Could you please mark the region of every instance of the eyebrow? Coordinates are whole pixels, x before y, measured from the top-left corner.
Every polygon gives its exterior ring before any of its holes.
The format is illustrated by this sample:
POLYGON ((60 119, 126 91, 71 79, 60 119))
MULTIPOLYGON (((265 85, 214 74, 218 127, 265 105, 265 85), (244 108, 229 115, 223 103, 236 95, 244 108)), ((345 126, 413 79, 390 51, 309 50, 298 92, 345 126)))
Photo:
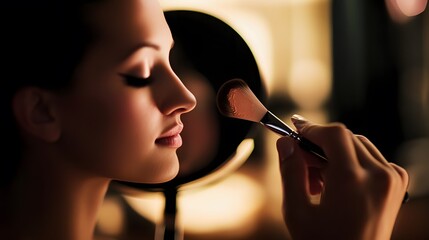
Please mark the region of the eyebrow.
MULTIPOLYGON (((158 45, 150 42, 142 42, 140 43, 139 43, 128 50, 127 50, 125 55, 124 53, 124 58, 126 58, 132 55, 132 54, 140 49, 150 47, 148 48, 152 48, 160 52, 161 46, 158 45)), ((171 44, 170 49, 172 49, 175 43, 174 40, 173 40, 171 44)))

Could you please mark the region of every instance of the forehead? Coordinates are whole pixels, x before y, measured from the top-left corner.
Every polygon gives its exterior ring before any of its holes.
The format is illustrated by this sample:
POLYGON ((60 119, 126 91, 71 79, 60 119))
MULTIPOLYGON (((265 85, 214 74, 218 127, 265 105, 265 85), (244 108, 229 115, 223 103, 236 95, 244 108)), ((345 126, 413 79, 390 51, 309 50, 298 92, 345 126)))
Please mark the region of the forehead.
POLYGON ((107 0, 100 1, 92 5, 88 8, 87 15, 90 26, 95 29, 97 39, 105 44, 110 43, 117 48, 121 48, 128 49, 133 46, 137 46, 146 43, 157 45, 162 49, 170 50, 172 39, 171 33, 166 21, 162 10, 157 0, 107 0))

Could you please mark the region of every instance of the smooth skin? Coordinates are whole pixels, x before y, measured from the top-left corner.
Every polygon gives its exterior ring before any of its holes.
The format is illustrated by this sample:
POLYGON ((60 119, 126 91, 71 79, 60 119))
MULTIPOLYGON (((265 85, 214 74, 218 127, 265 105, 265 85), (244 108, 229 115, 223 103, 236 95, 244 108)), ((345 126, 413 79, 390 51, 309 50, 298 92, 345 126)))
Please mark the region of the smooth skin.
POLYGON ((339 239, 362 240, 366 239, 377 240, 389 240, 408 185, 408 174, 404 169, 393 163, 388 162, 374 145, 367 138, 354 134, 342 124, 334 123, 327 125, 318 125, 310 122, 300 116, 295 115, 292 120, 298 131, 302 136, 319 145, 324 151, 329 161, 328 165, 318 162, 316 158, 299 148, 293 139, 286 137, 281 138, 277 141, 284 194, 284 218, 293 239, 339 239), (321 194, 319 202, 311 202, 311 196, 321 194))
POLYGON ((98 210, 112 179, 150 183, 166 182, 177 175, 179 167, 176 151, 182 144, 180 133, 183 128, 181 115, 195 108, 196 100, 171 69, 169 61, 169 52, 173 45, 173 40, 161 8, 156 0, 107 0, 90 4, 85 11, 88 23, 97 34, 97 39, 88 49, 75 72, 71 89, 59 92, 33 87, 22 88, 14 95, 13 110, 20 129, 24 145, 24 152, 16 178, 2 198, 0 208, 1 221, 0 234, 7 239, 40 239, 83 240, 92 239, 98 210))

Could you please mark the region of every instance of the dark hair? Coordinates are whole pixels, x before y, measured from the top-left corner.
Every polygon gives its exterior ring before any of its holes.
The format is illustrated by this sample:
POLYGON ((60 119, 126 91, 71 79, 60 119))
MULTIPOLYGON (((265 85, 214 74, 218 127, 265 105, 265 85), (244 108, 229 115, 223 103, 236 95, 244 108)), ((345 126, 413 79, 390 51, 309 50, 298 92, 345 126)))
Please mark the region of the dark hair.
POLYGON ((83 6, 93 0, 24 0, 20 1, 8 1, 2 4, 0 15, 1 47, 1 56, 3 60, 1 65, 0 116, 1 145, 0 170, 0 185, 6 184, 12 179, 19 164, 21 145, 18 131, 11 107, 13 97, 19 89, 28 86, 34 86, 50 90, 61 90, 70 86, 73 73, 93 37, 83 21, 83 6))

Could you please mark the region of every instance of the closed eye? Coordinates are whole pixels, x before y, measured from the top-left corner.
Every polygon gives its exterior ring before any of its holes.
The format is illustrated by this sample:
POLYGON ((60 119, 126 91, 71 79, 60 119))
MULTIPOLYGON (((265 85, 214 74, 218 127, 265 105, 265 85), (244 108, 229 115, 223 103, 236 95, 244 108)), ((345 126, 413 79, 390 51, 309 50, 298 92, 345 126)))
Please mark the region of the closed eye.
POLYGON ((120 73, 122 74, 118 74, 124 79, 124 82, 129 86, 139 88, 148 86, 152 81, 153 80, 149 77, 150 78, 144 78, 131 75, 120 73))

